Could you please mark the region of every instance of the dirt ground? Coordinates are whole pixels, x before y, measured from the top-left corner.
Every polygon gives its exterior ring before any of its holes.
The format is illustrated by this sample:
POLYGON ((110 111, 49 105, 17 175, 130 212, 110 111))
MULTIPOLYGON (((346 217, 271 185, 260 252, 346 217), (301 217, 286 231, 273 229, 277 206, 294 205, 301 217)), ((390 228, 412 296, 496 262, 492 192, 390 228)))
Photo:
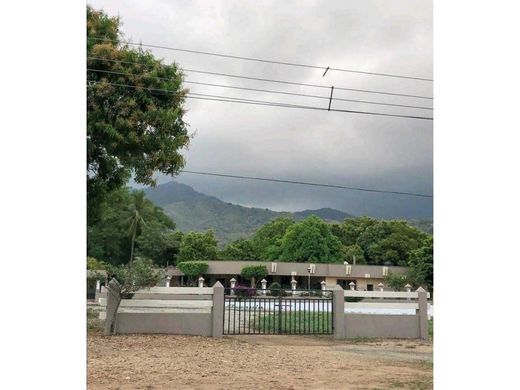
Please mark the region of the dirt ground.
POLYGON ((217 339, 192 336, 150 335, 121 335, 106 337, 98 333, 88 333, 88 389, 319 389, 431 389, 433 381, 432 342, 400 340, 370 340, 336 341, 322 337, 288 336, 245 336, 217 339))

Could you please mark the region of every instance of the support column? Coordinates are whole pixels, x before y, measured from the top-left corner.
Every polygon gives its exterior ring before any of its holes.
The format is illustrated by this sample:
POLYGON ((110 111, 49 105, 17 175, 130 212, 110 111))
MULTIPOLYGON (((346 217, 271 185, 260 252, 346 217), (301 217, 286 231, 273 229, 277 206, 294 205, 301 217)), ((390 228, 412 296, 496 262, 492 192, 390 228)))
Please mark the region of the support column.
POLYGON ((213 296, 212 319, 212 337, 221 338, 223 335, 224 309, 224 287, 218 280, 213 286, 213 296))
POLYGON ((334 339, 346 339, 345 324, 345 310, 344 291, 338 284, 332 288, 333 296, 332 311, 333 309, 333 323, 334 327, 333 331, 334 335, 334 339))
POLYGON ((117 310, 121 299, 120 295, 121 289, 120 285, 114 277, 108 284, 107 294, 106 315, 104 333, 106 335, 111 335, 116 333, 117 310))
POLYGON ((417 314, 419 318, 419 337, 426 340, 428 337, 428 324, 427 301, 427 292, 421 286, 416 290, 418 294, 418 309, 417 314))

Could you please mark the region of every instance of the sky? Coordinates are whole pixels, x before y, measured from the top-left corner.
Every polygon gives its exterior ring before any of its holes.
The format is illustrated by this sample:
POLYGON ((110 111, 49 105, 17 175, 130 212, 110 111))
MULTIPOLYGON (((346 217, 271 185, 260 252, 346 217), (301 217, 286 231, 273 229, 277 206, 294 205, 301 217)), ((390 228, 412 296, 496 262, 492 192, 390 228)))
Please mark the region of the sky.
MULTIPOLYGON (((433 79, 433 35, 432 2, 422 0, 342 1, 192 1, 167 0, 129 1, 93 0, 87 4, 122 18, 124 36, 133 42, 290 62, 433 79)), ((193 136, 189 149, 184 152, 189 170, 293 180, 428 194, 433 194, 433 121, 332 112, 258 106, 187 99, 185 119, 193 136)), ((353 214, 387 218, 432 218, 433 199, 223 178, 214 178, 184 173, 174 179, 228 202, 282 211, 293 211, 331 207, 353 214)), ((364 89, 433 97, 433 82, 330 71, 323 78, 321 70, 198 55, 161 49, 151 49, 156 56, 183 68, 357 89, 364 89)), ((185 84, 192 92, 324 107, 328 105, 327 100, 185 84)), ((186 80, 326 96, 331 92, 319 88, 283 85, 186 72, 186 80)), ((334 90, 334 97, 400 104, 433 107, 433 100, 334 90)), ((334 101, 333 108, 424 116, 432 116, 434 111, 334 101)), ((159 175, 158 182, 162 183, 173 179, 159 175)))

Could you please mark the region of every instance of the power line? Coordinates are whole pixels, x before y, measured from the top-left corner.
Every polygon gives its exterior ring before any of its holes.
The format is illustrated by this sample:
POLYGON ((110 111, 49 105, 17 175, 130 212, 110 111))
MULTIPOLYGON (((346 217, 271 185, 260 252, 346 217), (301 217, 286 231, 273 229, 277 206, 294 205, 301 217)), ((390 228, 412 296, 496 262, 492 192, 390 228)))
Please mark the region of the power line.
MULTIPOLYGON (((97 84, 103 83, 109 85, 129 88, 156 91, 193 99, 208 100, 236 103, 263 105, 275 106, 279 107, 307 109, 311 110, 328 111, 359 114, 394 117, 413 119, 434 120, 430 117, 425 117, 406 115, 383 113, 362 111, 341 109, 330 109, 320 107, 301 105, 297 105, 280 102, 273 102, 225 96, 193 93, 180 93, 165 89, 153 88, 106 82, 94 81, 97 84)), ((92 85, 87 85, 87 87, 92 87, 92 85)))
POLYGON ((185 173, 201 175, 211 176, 253 180, 293 184, 313 186, 343 189, 367 192, 382 193, 389 194, 413 196, 418 197, 433 198, 433 195, 416 193, 397 191, 384 190, 363 188, 328 184, 317 183, 296 181, 280 179, 246 176, 226 174, 221 174, 217 173, 196 171, 186 170, 182 170, 179 172, 185 173))
MULTIPOLYGON (((183 68, 182 71, 190 73, 196 73, 221 76, 226 77, 242 79, 291 85, 308 87, 330 89, 331 86, 316 84, 312 84, 289 81, 254 77, 207 71, 183 68)), ((415 95, 373 90, 357 89, 342 87, 333 87, 337 90, 340 90, 383 95, 395 96, 433 100, 433 97, 419 95, 415 95)), ((138 62, 117 60, 101 57, 95 57, 91 56, 86 58, 92 60, 101 60, 110 62, 130 64, 145 66, 148 65, 138 62)))
MULTIPOLYGON (((177 48, 165 46, 139 43, 122 40, 118 42, 131 45, 170 50, 175 51, 186 52, 194 54, 198 54, 250 61, 290 66, 324 70, 326 71, 330 70, 335 71, 371 75, 385 77, 408 79, 433 82, 433 79, 423 78, 412 76, 399 75, 393 74, 372 72, 349 69, 338 68, 319 66, 297 63, 279 61, 231 55, 209 52, 197 50, 177 48)), ((117 42, 107 38, 99 37, 88 37, 88 39, 104 41, 117 42)))
MULTIPOLYGON (((294 96, 316 98, 328 100, 331 98, 325 96, 296 93, 280 91, 260 89, 244 87, 233 86, 220 84, 208 83, 185 80, 184 83, 225 88, 259 92, 279 94, 294 96)), ((350 99, 338 98, 334 97, 332 100, 351 102, 368 104, 389 106, 409 108, 431 110, 434 108, 397 104, 350 99)), ((143 74, 130 73, 110 71, 98 69, 87 68, 87 71, 110 74, 126 76, 143 76, 143 74)), ((173 79, 146 74, 149 76, 159 80, 172 81, 173 79)))

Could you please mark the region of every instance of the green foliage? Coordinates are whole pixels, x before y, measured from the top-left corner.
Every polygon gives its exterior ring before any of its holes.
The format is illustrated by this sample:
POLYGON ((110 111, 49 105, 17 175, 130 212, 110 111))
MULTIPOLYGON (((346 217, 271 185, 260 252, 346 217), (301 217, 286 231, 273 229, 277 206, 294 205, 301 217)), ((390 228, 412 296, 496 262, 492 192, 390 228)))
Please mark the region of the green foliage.
POLYGON ((285 217, 281 217, 267 223, 257 230, 251 239, 254 250, 258 255, 260 259, 275 260, 279 258, 281 251, 282 240, 288 229, 296 223, 293 220, 285 217))
POLYGON ((364 256, 364 252, 362 248, 358 245, 354 244, 355 245, 343 246, 343 259, 347 261, 351 264, 354 264, 354 257, 355 259, 356 264, 366 264, 366 260, 364 256))
POLYGON ((111 275, 114 276, 121 286, 121 291, 122 295, 134 292, 140 289, 156 286, 161 280, 163 276, 162 272, 157 270, 151 260, 147 259, 135 258, 132 263, 118 266, 111 267, 111 275))
POLYGON ((389 273, 384 279, 384 284, 388 286, 394 290, 395 291, 402 291, 404 290, 404 286, 410 282, 409 278, 406 275, 394 273, 389 273))
POLYGON ((247 266, 242 268, 240 275, 244 278, 250 280, 252 280, 252 285, 254 285, 254 281, 257 281, 268 276, 268 270, 266 266, 264 265, 256 265, 254 266, 247 266))
POLYGON ((304 261, 311 261, 317 263, 335 263, 343 261, 342 246, 340 240, 331 233, 330 226, 315 216, 311 216, 295 224, 288 228, 281 242, 280 249, 281 253, 280 258, 281 261, 304 261))
POLYGON ((277 282, 273 282, 268 288, 270 291, 270 295, 275 296, 284 296, 286 295, 284 290, 283 290, 281 285, 277 282))
POLYGON ((183 234, 180 232, 176 232, 170 229, 164 229, 162 225, 156 222, 157 223, 147 223, 146 227, 144 227, 142 233, 136 240, 137 248, 136 252, 137 256, 149 258, 153 260, 155 264, 162 266, 172 265, 175 264, 178 257, 181 242, 183 234))
POLYGON ((257 248, 254 246, 252 241, 241 238, 226 245, 224 249, 218 253, 218 258, 221 260, 262 260, 257 252, 257 248))
POLYGON ((425 245, 411 252, 409 264, 410 270, 410 277, 415 287, 424 286, 429 288, 433 286, 433 238, 430 237, 425 243, 425 245))
POLYGON ((213 231, 209 230, 203 233, 191 232, 184 234, 181 241, 179 253, 179 261, 213 260, 217 259, 217 241, 214 236, 213 231))
POLYGON ((156 184, 153 175, 157 171, 170 175, 178 173, 184 165, 184 158, 178 151, 188 146, 190 138, 183 117, 185 111, 183 107, 186 90, 182 87, 183 76, 176 64, 168 65, 155 58, 151 52, 138 47, 130 47, 121 42, 120 18, 110 17, 103 12, 87 6, 87 67, 115 73, 87 72, 87 185, 88 225, 94 224, 99 217, 99 206, 109 193, 125 185, 133 172, 135 182, 150 185, 156 184), (158 92, 150 89, 168 89, 169 93, 158 92), (116 86, 110 84, 122 84, 137 87, 135 88, 116 86), (96 37, 106 38, 107 40, 93 39, 96 37), (107 58, 114 61, 93 58, 107 58))
MULTIPOLYGON (((116 265, 128 262, 130 257, 132 242, 132 238, 129 234, 129 225, 132 218, 135 214, 135 198, 142 196, 125 188, 111 192, 100 207, 100 215, 96 222, 87 228, 87 255, 96 258, 103 258, 108 264, 116 265)), ((172 241, 161 240, 162 236, 171 237, 175 224, 164 213, 160 208, 155 206, 144 197, 139 206, 139 215, 147 223, 136 227, 136 235, 135 248, 140 257, 151 258, 156 264, 164 264, 168 261, 173 262, 172 253, 174 253, 172 241), (151 242, 146 239, 155 238, 151 242)))
POLYGON ((201 276, 207 272, 208 267, 208 263, 197 261, 185 261, 181 262, 177 265, 181 272, 183 272, 185 276, 189 278, 193 278, 201 276))
POLYGON ((108 265, 104 262, 97 259, 96 258, 87 256, 87 270, 106 270, 108 269, 108 265))

